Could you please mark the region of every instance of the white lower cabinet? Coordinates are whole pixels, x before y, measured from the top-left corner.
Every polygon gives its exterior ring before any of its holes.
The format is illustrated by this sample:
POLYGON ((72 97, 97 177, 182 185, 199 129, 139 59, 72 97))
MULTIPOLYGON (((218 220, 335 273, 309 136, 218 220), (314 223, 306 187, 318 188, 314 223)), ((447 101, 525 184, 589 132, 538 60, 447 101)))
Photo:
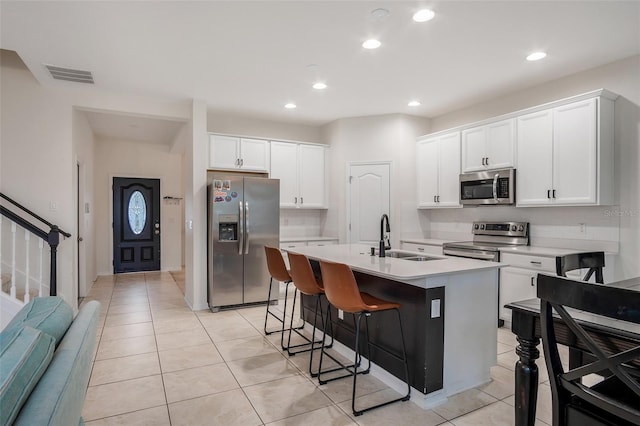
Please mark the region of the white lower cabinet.
MULTIPOLYGON (((537 274, 542 273, 556 275, 556 256, 543 256, 505 253, 501 253, 500 261, 511 266, 500 269, 499 317, 506 321, 511 322, 511 310, 503 307, 508 303, 535 298, 537 298, 537 274)), ((584 271, 580 269, 567 273, 567 276, 573 279, 580 279, 584 275, 584 271)))
POLYGON ((420 252, 420 253, 436 255, 443 255, 443 250, 441 245, 437 245, 421 244, 415 243, 401 242, 401 249, 409 251, 420 252))
POLYGON ((538 271, 528 269, 512 267, 505 267, 500 270, 499 314, 500 318, 511 323, 511 310, 504 307, 506 304, 517 301, 535 298, 537 290, 536 279, 538 271))

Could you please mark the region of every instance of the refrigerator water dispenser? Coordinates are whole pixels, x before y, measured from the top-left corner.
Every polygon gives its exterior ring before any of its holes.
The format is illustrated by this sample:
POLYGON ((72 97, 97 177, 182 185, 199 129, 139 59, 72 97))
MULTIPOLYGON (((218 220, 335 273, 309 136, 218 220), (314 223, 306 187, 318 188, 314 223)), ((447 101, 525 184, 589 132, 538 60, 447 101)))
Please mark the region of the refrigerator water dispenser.
POLYGON ((231 215, 220 215, 219 218, 218 241, 238 241, 238 220, 237 216, 231 215))

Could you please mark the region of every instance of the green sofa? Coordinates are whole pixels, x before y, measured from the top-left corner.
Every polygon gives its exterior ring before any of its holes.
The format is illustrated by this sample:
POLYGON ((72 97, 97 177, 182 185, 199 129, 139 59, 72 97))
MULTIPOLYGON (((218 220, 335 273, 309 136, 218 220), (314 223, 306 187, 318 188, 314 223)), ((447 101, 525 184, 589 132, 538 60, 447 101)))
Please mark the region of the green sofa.
POLYGON ((91 366, 95 347, 100 304, 95 301, 87 302, 74 319, 71 307, 59 297, 38 297, 24 306, 0 334, 0 426, 11 425, 38 425, 65 426, 83 424, 81 415, 91 370, 91 366))

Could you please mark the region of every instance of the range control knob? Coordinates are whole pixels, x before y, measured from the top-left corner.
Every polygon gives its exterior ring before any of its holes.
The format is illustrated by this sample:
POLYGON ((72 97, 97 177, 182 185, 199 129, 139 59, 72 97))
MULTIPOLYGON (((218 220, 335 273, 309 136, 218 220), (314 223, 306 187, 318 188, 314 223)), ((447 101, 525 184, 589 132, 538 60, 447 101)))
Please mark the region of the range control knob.
POLYGON ((474 224, 474 229, 477 229, 475 230, 479 229, 479 224, 474 224))
POLYGON ((481 230, 484 230, 485 229, 485 225, 483 224, 481 224, 480 227, 481 230))
POLYGON ((518 227, 518 231, 522 232, 523 230, 524 232, 524 227, 523 225, 519 225, 518 227))
POLYGON ((512 225, 511 230, 515 232, 517 230, 517 226, 516 225, 512 225))

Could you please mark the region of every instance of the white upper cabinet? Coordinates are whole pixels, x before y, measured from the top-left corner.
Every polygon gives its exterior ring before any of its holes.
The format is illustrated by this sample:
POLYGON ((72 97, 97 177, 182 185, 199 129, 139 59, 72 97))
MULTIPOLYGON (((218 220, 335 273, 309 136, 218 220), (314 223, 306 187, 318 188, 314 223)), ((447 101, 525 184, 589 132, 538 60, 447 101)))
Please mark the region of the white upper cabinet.
POLYGON ((460 132, 454 132, 449 134, 418 140, 416 149, 417 165, 417 195, 419 208, 426 208, 461 207, 459 200, 460 147, 460 132))
POLYGON ((280 179, 280 207, 285 208, 308 208, 321 209, 326 208, 326 174, 327 148, 323 146, 271 141, 271 168, 270 177, 280 179))
POLYGON ((515 119, 509 119, 493 123, 463 130, 462 135, 462 172, 468 172, 512 167, 514 166, 515 138, 515 119))
POLYGON ((519 117, 517 125, 517 206, 576 205, 611 205, 614 199, 613 180, 613 100, 602 97, 598 97, 579 101, 536 112, 519 117))
POLYGON ((265 140, 244 138, 218 135, 210 135, 209 150, 209 168, 220 169, 267 172, 269 168, 269 142, 265 140))

